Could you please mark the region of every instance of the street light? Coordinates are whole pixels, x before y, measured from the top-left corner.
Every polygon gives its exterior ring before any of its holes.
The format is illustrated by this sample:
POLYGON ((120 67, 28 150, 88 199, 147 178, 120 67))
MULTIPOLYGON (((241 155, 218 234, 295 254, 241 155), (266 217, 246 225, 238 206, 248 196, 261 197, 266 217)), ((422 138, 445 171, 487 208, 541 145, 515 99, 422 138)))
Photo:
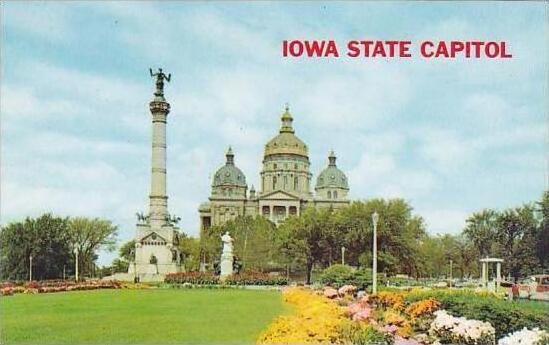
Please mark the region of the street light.
POLYGON ((75 255, 75 279, 77 283, 79 279, 78 257, 79 255, 78 247, 75 247, 74 251, 75 255))
POLYGON ((452 278, 453 274, 452 269, 453 262, 451 258, 450 260, 450 276, 449 285, 450 289, 452 286, 452 282, 453 276, 452 278))
POLYGON ((29 281, 32 282, 32 263, 33 257, 31 253, 29 256, 29 281))
POLYGON ((373 278, 372 287, 372 293, 375 294, 377 293, 377 224, 379 219, 379 215, 376 211, 372 214, 373 230, 373 253, 372 274, 372 280, 373 278))

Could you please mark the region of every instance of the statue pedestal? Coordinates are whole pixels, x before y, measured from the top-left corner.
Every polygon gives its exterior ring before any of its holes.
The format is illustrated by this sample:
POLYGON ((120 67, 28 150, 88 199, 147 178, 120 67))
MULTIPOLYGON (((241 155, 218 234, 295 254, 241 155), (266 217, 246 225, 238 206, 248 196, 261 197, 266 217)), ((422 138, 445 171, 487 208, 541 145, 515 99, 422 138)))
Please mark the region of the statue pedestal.
POLYGON ((223 253, 221 257, 220 268, 220 274, 221 278, 223 278, 233 274, 233 264, 234 258, 232 252, 226 252, 228 253, 223 253))

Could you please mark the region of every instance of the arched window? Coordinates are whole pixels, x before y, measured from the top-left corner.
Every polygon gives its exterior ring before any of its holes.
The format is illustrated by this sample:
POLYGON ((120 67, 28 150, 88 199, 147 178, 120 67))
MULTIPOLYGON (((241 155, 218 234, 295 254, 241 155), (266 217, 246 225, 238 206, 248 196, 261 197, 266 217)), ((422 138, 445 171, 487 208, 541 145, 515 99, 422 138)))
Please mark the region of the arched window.
POLYGON ((328 191, 327 193, 328 199, 331 199, 332 198, 332 194, 331 191, 328 191))
POLYGON ((298 176, 294 177, 294 190, 297 190, 298 188, 298 177, 296 177, 298 176))
POLYGON ((333 194, 333 198, 336 199, 338 198, 337 191, 334 191, 333 194))
POLYGON ((273 176, 272 185, 273 185, 273 189, 277 189, 276 188, 277 179, 276 176, 273 176))

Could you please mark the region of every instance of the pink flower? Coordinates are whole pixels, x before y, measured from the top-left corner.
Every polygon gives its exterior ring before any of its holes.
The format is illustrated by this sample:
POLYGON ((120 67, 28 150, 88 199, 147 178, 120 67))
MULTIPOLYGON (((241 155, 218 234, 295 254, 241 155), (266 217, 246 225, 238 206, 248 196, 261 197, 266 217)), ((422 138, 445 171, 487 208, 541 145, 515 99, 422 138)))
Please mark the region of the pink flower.
POLYGON ((421 343, 416 340, 412 339, 406 339, 402 337, 397 335, 394 339, 395 340, 394 345, 421 345, 421 343))
POLYGON ((385 325, 383 328, 384 331, 390 333, 394 333, 399 328, 395 325, 391 325, 393 324, 389 325, 385 325))
POLYGON ((364 308, 353 315, 352 319, 355 321, 363 321, 369 319, 371 316, 371 308, 364 308))
POLYGON ((323 295, 328 298, 334 298, 338 296, 338 291, 333 288, 330 288, 328 287, 324 289, 323 295))
POLYGON ((358 303, 354 303, 348 306, 348 310, 351 315, 353 315, 357 313, 363 309, 362 305, 358 303))

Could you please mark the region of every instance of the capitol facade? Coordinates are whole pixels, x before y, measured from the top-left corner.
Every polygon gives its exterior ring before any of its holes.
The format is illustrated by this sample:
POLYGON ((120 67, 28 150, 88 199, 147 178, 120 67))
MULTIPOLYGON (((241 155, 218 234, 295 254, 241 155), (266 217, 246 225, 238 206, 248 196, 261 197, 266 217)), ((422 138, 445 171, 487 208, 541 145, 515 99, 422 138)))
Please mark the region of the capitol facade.
POLYGON ((290 215, 299 215, 302 210, 309 207, 322 208, 340 208, 349 204, 348 196, 349 188, 347 177, 336 165, 336 157, 332 150, 328 157, 328 165, 319 174, 315 181, 314 194, 311 190, 312 173, 310 171, 310 163, 307 145, 296 136, 292 123, 293 118, 287 105, 281 116, 281 126, 278 135, 266 142, 260 175, 260 187, 257 193, 253 185, 248 191, 245 174, 235 164, 235 155, 230 147, 227 152, 225 164, 217 170, 213 176, 209 201, 201 204, 198 209, 201 229, 206 229, 212 226, 221 224, 238 216, 251 216, 262 215, 277 224, 290 215))

